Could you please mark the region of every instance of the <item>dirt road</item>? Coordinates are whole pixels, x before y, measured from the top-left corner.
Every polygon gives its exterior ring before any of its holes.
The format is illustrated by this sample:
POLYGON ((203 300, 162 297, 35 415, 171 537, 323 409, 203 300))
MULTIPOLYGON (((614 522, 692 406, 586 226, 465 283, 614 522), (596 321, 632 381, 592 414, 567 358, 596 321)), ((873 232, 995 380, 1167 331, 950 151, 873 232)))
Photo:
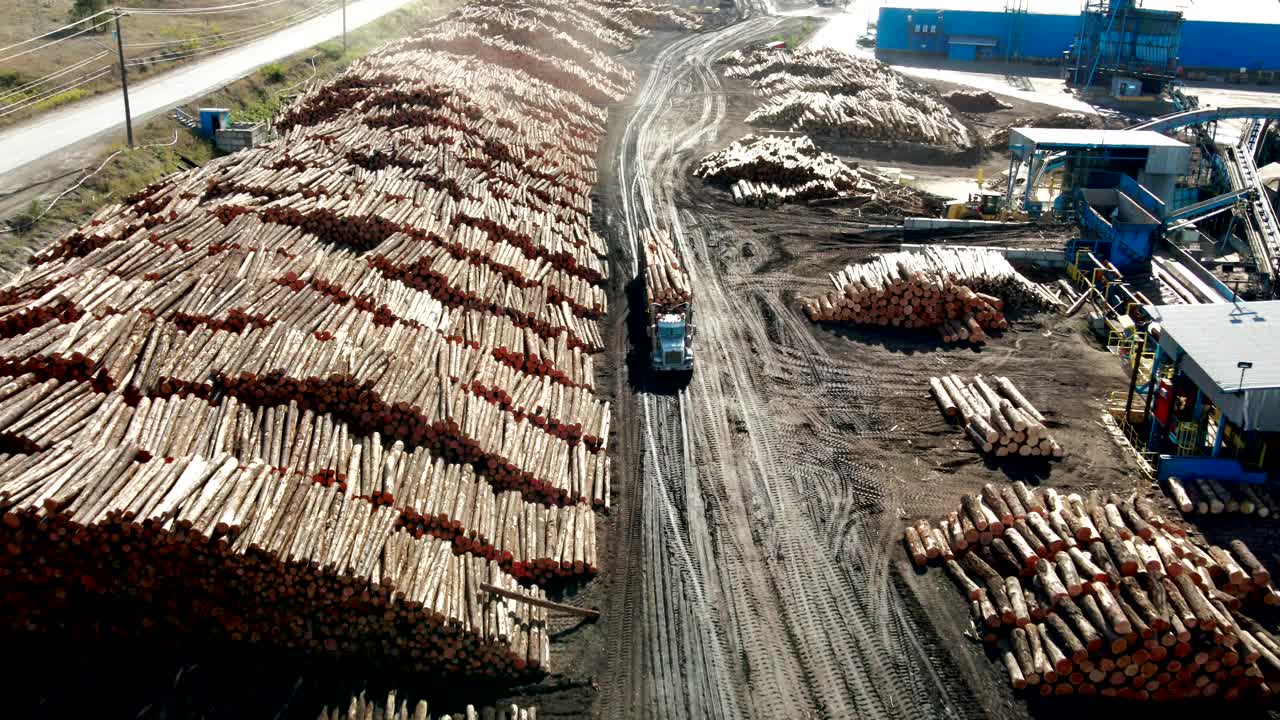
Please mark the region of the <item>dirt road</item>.
MULTIPOLYGON (((623 586, 611 612, 610 650, 596 716, 684 718, 776 717, 955 717, 958 707, 926 658, 922 640, 899 602, 886 553, 895 502, 881 462, 859 452, 858 439, 888 435, 875 407, 893 395, 894 369, 855 373, 829 356, 789 303, 791 280, 779 275, 756 275, 741 249, 747 237, 729 238, 710 204, 690 196, 690 166, 710 147, 723 144, 727 100, 711 62, 724 51, 774 34, 782 19, 760 15, 715 33, 679 38, 657 52, 613 156, 615 177, 601 203, 614 245, 617 278, 636 276, 638 230, 648 224, 670 228, 689 266, 696 294, 697 368, 687 388, 663 388, 636 363, 618 380, 619 456, 639 459, 637 466, 618 468, 623 490, 612 572, 623 586)), ((786 228, 763 216, 758 231, 761 238, 786 228)), ((628 334, 615 327, 618 354, 627 354, 628 334)), ((643 298, 632 296, 631 325, 643 311, 643 298)))

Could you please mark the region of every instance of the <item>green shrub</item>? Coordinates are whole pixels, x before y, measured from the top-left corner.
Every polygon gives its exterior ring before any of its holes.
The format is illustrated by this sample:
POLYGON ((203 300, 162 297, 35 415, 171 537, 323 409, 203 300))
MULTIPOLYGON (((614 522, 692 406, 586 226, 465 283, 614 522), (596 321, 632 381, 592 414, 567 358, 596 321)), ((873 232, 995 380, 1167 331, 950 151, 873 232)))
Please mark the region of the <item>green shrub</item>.
POLYGON ((33 199, 25 209, 18 213, 9 220, 9 224, 13 231, 19 234, 25 234, 31 232, 35 227, 43 210, 37 200, 33 199))
POLYGON ((263 76, 268 83, 279 83, 284 81, 287 75, 286 70, 280 63, 273 63, 262 67, 261 72, 263 76))

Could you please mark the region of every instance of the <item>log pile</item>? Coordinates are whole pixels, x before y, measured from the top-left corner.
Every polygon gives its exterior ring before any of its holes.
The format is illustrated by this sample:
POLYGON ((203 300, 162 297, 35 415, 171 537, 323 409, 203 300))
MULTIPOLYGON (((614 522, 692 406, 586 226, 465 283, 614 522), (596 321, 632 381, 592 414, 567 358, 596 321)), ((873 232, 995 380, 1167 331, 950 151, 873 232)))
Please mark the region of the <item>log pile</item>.
POLYGON ((764 99, 764 104, 745 119, 749 124, 802 131, 812 135, 827 135, 863 141, 904 141, 962 149, 972 148, 973 138, 967 126, 933 88, 902 75, 879 61, 861 58, 829 48, 782 51, 762 49, 734 52, 720 58, 727 76, 750 79, 754 88, 764 99))
POLYGON ((610 104, 629 91, 633 73, 606 55, 655 29, 692 24, 688 13, 640 1, 478 0, 401 41, 392 42, 299 96, 276 120, 282 139, 169 177, 106 208, 42 252, 0 292, 0 535, 14 560, 0 582, 14 628, 128 632, 131 624, 396 663, 405 668, 513 677, 546 668, 547 653, 542 610, 478 590, 480 582, 540 597, 536 584, 596 572, 595 509, 609 506, 609 405, 595 394, 592 355, 605 349, 598 323, 606 311, 606 242, 591 228, 595 159, 610 104), (99 605, 131 612, 87 624, 99 605))
POLYGON ((850 265, 830 276, 834 289, 817 298, 800 298, 801 305, 811 320, 817 322, 845 322, 909 328, 937 328, 945 342, 965 341, 977 344, 986 342, 989 331, 1007 328, 1004 312, 1006 306, 1054 304, 1050 295, 1015 270, 1002 255, 996 252, 965 248, 932 247, 922 252, 901 252, 884 254, 857 265, 850 265))
POLYGON ((692 291, 688 274, 676 252, 670 236, 666 231, 656 230, 646 227, 643 231, 642 241, 645 249, 645 272, 647 300, 652 305, 670 307, 689 302, 692 298, 692 291))
POLYGON ((939 377, 931 377, 929 383, 931 393, 945 416, 958 419, 967 435, 983 452, 1000 457, 1010 456, 1060 458, 1065 454, 1063 447, 1054 439, 1046 427, 1044 417, 1026 398, 1007 377, 995 376, 988 380, 979 375, 967 384, 956 374, 939 377))
POLYGON ((1148 499, 1135 497, 1060 495, 1051 488, 1039 493, 1018 482, 1008 485, 986 485, 978 495, 962 497, 960 508, 935 525, 924 519, 907 525, 903 537, 913 562, 922 566, 937 560, 964 594, 971 608, 974 630, 1002 661, 1012 687, 1047 696, 1095 695, 1141 700, 1170 701, 1201 697, 1236 699, 1269 694, 1280 671, 1280 638, 1252 617, 1260 605, 1276 604, 1277 593, 1265 568, 1240 540, 1223 549, 1188 539, 1184 529, 1161 514, 1148 499))
POLYGON ((513 704, 504 706, 482 706, 478 709, 473 705, 466 705, 464 712, 433 714, 428 702, 423 699, 412 705, 402 697, 398 699, 394 690, 383 700, 374 701, 367 699, 364 692, 351 698, 346 708, 326 708, 321 711, 318 720, 537 720, 537 710, 536 706, 522 707, 513 704))
MULTIPOLYGON (((395 530, 395 511, 301 478, 279 478, 261 461, 245 466, 228 453, 143 462, 137 445, 62 444, 38 454, 7 456, 0 465, 0 495, 9 558, 6 562, 6 621, 13 630, 62 629, 73 633, 194 631, 211 637, 259 642, 381 663, 389 650, 400 657, 394 662, 424 672, 459 672, 472 675, 526 675, 546 665, 549 653, 543 608, 479 590, 482 582, 519 592, 517 584, 494 563, 473 555, 453 553, 448 542, 395 530)), ((523 591, 537 600, 544 596, 536 589, 523 591)))
POLYGON ((1171 476, 1165 480, 1165 491, 1184 515, 1214 515, 1222 513, 1252 515, 1261 518, 1280 518, 1280 501, 1267 486, 1238 483, 1222 483, 1216 480, 1201 478, 1180 478, 1171 476))
POLYGON ((696 176, 728 187, 732 193, 735 204, 765 206, 823 198, 863 196, 870 197, 876 192, 873 184, 834 155, 820 151, 809 138, 801 136, 763 136, 749 135, 722 150, 706 156, 695 171, 696 176))

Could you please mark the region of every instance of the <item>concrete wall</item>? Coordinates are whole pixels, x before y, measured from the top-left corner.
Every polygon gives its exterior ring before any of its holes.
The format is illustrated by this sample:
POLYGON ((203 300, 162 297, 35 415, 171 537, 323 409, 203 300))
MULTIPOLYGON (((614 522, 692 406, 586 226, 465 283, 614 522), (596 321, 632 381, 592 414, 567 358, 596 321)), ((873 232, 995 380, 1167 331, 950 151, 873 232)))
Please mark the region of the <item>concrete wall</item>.
MULTIPOLYGON (((992 55, 999 58, 1008 57, 1011 44, 1014 56, 1031 59, 1057 60, 1073 43, 1080 24, 1079 16, 1030 14, 1019 16, 998 12, 927 9, 927 1, 921 9, 880 8, 876 46, 882 50, 947 54, 949 35, 973 35, 997 38, 992 55), (914 33, 917 24, 937 26, 937 33, 914 33), (1015 17, 1019 18, 1017 28, 1010 27, 1015 17)), ((1250 70, 1280 70, 1280 26, 1263 24, 1187 21, 1183 25, 1179 58, 1183 67, 1235 70, 1244 67, 1250 70)))

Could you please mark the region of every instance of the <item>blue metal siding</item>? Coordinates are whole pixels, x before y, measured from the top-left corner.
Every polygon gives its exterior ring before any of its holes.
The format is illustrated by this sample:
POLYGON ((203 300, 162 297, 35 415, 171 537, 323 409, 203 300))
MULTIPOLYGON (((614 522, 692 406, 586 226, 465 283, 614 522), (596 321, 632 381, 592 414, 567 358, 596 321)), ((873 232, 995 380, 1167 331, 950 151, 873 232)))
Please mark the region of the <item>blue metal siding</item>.
POLYGON ((1218 68, 1236 70, 1242 67, 1252 70, 1280 70, 1280 28, 1274 25, 1188 21, 1184 23, 1180 53, 1181 64, 1186 67, 1218 68))
POLYGON ((1030 15, 1022 16, 1016 29, 1012 26, 1011 15, 1001 12, 959 11, 941 11, 930 9, 880 8, 877 29, 877 47, 882 50, 947 53, 947 38, 954 35, 967 35, 997 37, 998 42, 991 55, 1002 58, 1008 56, 1011 38, 1015 56, 1037 59, 1056 59, 1072 44, 1078 24, 1078 16, 1030 15), (939 32, 928 38, 916 33, 915 27, 922 24, 937 24, 939 32))
POLYGON ((977 47, 973 45, 961 45, 951 44, 948 49, 948 58, 952 60, 965 61, 972 61, 976 60, 976 55, 977 47))
MULTIPOLYGON (((880 8, 878 21, 877 47, 883 50, 946 53, 948 36, 965 34, 998 37, 998 44, 992 55, 1002 58, 1008 56, 1012 15, 1001 12, 955 11, 942 12, 934 9, 880 8), (939 26, 939 33, 926 36, 914 33, 914 26, 922 22, 922 17, 939 26)), ((1180 46, 1177 51, 1181 66, 1227 69, 1280 70, 1280 27, 1261 24, 1184 21, 1180 46)), ((1014 54, 1026 58, 1056 59, 1073 43, 1080 24, 1080 16, 1039 15, 1029 14, 1022 17, 1014 43, 1014 54)), ((1168 59, 1157 43, 1143 37, 1139 42, 1142 59, 1157 67, 1168 59)))

